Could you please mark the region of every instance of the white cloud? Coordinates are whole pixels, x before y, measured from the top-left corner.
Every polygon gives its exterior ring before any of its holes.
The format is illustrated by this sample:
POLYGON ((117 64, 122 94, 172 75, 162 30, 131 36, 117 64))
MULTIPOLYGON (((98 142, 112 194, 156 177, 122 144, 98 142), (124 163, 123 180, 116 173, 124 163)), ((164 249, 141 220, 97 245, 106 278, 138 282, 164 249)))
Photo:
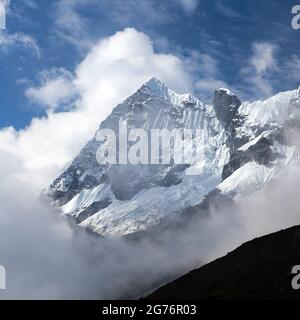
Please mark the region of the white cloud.
POLYGON ((266 42, 261 42, 263 43, 254 43, 253 46, 253 55, 250 60, 250 64, 254 67, 257 74, 261 75, 268 71, 272 71, 277 69, 277 63, 275 58, 274 55, 276 48, 274 44, 266 42))
POLYGON ((199 4, 199 0, 179 0, 179 1, 183 8, 185 12, 189 15, 193 13, 194 13, 197 8, 199 4))
POLYGON ((278 72, 278 64, 275 55, 277 48, 274 44, 267 42, 262 42, 258 43, 253 43, 252 50, 252 54, 246 66, 241 69, 241 73, 244 78, 243 80, 247 83, 251 85, 251 90, 256 96, 261 95, 264 97, 272 95, 273 93, 274 72, 278 72))
POLYGON ((40 76, 41 85, 38 87, 32 87, 27 89, 25 93, 26 97, 31 101, 42 106, 53 110, 59 108, 64 109, 66 106, 69 107, 72 100, 77 96, 77 92, 75 87, 72 82, 73 82, 73 75, 68 71, 62 68, 57 69, 55 68, 49 71, 42 72, 40 76))
POLYGON ((66 76, 66 71, 56 72, 57 78, 51 77, 45 72, 44 87, 40 85, 27 89, 27 96, 49 107, 46 117, 33 119, 30 125, 20 132, 8 127, 0 132, 0 165, 3 167, 14 164, 11 170, 7 170, 1 178, 12 180, 17 184, 21 181, 28 184, 28 188, 32 189, 36 195, 54 179, 62 169, 80 150, 84 144, 92 137, 101 121, 111 112, 112 108, 129 96, 146 81, 153 76, 159 78, 172 88, 181 92, 191 91, 192 81, 188 73, 184 71, 184 62, 173 55, 159 54, 154 52, 151 40, 148 36, 133 29, 126 29, 98 42, 76 69, 73 76, 66 76), (57 106, 60 99, 67 98, 68 91, 73 92, 74 87, 81 96, 72 111, 53 113, 53 106, 57 106), (64 83, 65 88, 62 93, 57 92, 58 84, 64 83))
POLYGON ((161 54, 154 53, 152 42, 148 36, 131 28, 129 28, 101 41, 92 49, 85 59, 76 70, 76 78, 75 83, 82 93, 83 101, 83 105, 90 110, 103 116, 108 114, 113 106, 125 98, 143 83, 153 76, 158 78, 175 90, 182 92, 191 90, 192 86, 192 82, 189 76, 184 70, 183 61, 173 55, 161 54))
POLYGON ((4 31, 0 31, 0 52, 4 53, 8 53, 8 52, 10 48, 19 47, 23 47, 29 49, 32 53, 38 57, 42 56, 41 55, 41 51, 35 39, 32 37, 28 35, 21 33, 8 34, 8 33, 4 31))

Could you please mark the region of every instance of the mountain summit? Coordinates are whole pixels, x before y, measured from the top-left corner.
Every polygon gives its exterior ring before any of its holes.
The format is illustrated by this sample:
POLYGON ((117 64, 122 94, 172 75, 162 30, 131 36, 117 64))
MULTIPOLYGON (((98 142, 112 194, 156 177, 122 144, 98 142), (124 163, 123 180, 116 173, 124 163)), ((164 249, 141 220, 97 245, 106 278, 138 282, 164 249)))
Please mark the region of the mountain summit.
MULTIPOLYGON (((172 155, 170 163, 134 164, 102 164, 97 161, 97 152, 107 141, 97 139, 97 134, 85 146, 67 169, 49 187, 48 193, 53 205, 60 207, 63 213, 73 218, 79 225, 103 236, 120 236, 141 231, 171 220, 189 209, 198 208, 212 192, 229 197, 234 200, 260 190, 262 186, 274 177, 283 163, 294 161, 296 150, 285 142, 282 129, 286 122, 295 114, 294 110, 299 108, 300 89, 281 93, 265 101, 247 102, 242 103, 237 96, 223 88, 216 90, 212 105, 206 104, 190 94, 178 94, 153 77, 131 96, 115 107, 110 115, 101 124, 98 130, 109 129, 116 133, 116 144, 119 145, 124 137, 119 130, 120 123, 126 123, 128 131, 135 129, 141 129, 150 134, 154 130, 192 130, 197 136, 197 146, 202 156, 193 164, 177 164, 172 155)), ((176 144, 171 141, 170 152, 176 152, 176 144)), ((128 149, 135 144, 131 140, 128 149)), ((121 157, 120 151, 117 151, 117 158, 121 157)), ((149 143, 148 150, 153 146, 149 143)))

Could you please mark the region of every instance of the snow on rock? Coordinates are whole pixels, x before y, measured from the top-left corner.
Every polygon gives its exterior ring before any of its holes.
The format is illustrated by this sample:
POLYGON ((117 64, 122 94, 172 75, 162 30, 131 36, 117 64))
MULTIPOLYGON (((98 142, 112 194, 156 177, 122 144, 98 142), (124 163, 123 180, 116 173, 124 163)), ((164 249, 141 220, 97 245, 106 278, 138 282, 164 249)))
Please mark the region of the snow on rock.
POLYGON ((290 91, 282 92, 270 98, 263 101, 246 102, 242 103, 239 109, 240 114, 246 117, 246 121, 245 125, 249 127, 252 126, 262 126, 274 123, 278 124, 282 124, 288 119, 293 107, 296 100, 300 98, 300 88, 290 91))
POLYGON ((115 201, 109 206, 93 215, 81 223, 81 226, 86 227, 93 231, 102 235, 120 236, 138 231, 144 230, 159 223, 164 219, 171 217, 185 208, 197 205, 202 201, 207 192, 213 189, 220 181, 220 175, 216 175, 203 180, 197 176, 185 177, 184 182, 178 185, 167 187, 154 187, 149 189, 145 189, 140 192, 130 200, 124 201, 115 201))
POLYGON ((254 139, 243 145, 242 147, 238 148, 238 150, 242 151, 246 151, 249 147, 253 146, 257 143, 258 143, 261 138, 265 138, 269 136, 271 133, 271 131, 265 131, 263 132, 258 136, 254 139))
POLYGON ((225 88, 220 88, 215 91, 222 91, 226 93, 228 95, 232 95, 230 96, 234 95, 229 89, 225 88))
POLYGON ((280 167, 295 160, 298 156, 295 147, 283 145, 281 141, 276 141, 273 133, 288 120, 297 117, 300 98, 300 88, 296 90, 280 93, 264 101, 246 102, 242 103, 230 90, 222 88, 216 90, 212 105, 205 104, 190 94, 178 94, 153 77, 134 94, 116 107, 108 117, 101 123, 100 128, 109 128, 117 132, 120 120, 129 124, 128 130, 141 127, 149 133, 151 129, 187 129, 200 130, 199 147, 203 156, 193 165, 176 165, 172 163, 168 165, 103 165, 96 162, 96 152, 102 142, 94 138, 86 145, 63 174, 52 183, 48 193, 54 205, 61 207, 63 213, 74 218, 79 225, 105 236, 120 236, 147 229, 179 214, 185 209, 199 205, 208 193, 217 189, 234 199, 248 196, 262 189, 277 173, 280 167), (222 182, 222 170, 231 161, 233 172, 222 182), (268 139, 268 148, 262 149, 259 143, 263 138, 268 139), (261 160, 264 156, 263 152, 268 152, 269 162, 251 160, 256 158, 261 160), (249 149, 259 153, 259 157, 249 157, 249 149), (270 157, 270 151, 274 156, 270 157))
POLYGON ((242 167, 237 170, 229 177, 225 180, 219 185, 218 184, 218 189, 224 194, 230 195, 234 197, 248 196, 260 190, 261 186, 265 184, 269 181, 272 176, 272 172, 274 172, 274 168, 267 168, 266 166, 257 164, 256 162, 249 162, 242 167))

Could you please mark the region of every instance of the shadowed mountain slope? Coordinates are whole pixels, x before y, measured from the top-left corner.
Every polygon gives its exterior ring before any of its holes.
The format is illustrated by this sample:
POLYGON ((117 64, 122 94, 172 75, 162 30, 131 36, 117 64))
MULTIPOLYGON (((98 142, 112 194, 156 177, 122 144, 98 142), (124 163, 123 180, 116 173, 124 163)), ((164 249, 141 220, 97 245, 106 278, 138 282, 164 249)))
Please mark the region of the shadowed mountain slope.
POLYGON ((216 300, 249 299, 300 299, 300 290, 293 290, 291 283, 294 276, 291 271, 294 265, 300 265, 300 226, 296 226, 291 228, 259 238, 253 240, 244 244, 225 256, 199 268, 176 280, 162 287, 150 295, 145 299, 158 300, 175 300, 179 299, 216 300))

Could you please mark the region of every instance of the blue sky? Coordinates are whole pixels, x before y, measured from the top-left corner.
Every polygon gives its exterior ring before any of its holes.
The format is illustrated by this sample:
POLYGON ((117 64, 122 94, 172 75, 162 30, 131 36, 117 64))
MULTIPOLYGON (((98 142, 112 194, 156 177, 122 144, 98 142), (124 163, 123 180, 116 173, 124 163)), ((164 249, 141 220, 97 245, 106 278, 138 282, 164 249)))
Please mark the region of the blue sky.
MULTIPOLYGON (((30 94, 30 88, 40 87, 48 81, 62 74, 64 78, 71 79, 76 68, 99 41, 129 27, 148 35, 152 42, 156 53, 172 54, 185 62, 185 67, 192 76, 192 91, 204 99, 211 99, 214 88, 225 85, 246 99, 262 98, 278 91, 292 89, 299 86, 300 63, 298 57, 300 46, 300 30, 296 31, 291 28, 291 9, 297 2, 284 0, 251 0, 246 1, 230 0, 170 0, 166 1, 148 0, 48 0, 10 0, 7 12, 7 29, 0 32, 0 82, 1 94, 0 127, 14 126, 17 130, 23 128, 29 124, 32 118, 44 116, 49 111, 35 94, 30 94)), ((69 86, 65 89, 72 91, 72 97, 60 100, 61 105, 49 109, 59 112, 71 107, 75 94, 69 86)))

